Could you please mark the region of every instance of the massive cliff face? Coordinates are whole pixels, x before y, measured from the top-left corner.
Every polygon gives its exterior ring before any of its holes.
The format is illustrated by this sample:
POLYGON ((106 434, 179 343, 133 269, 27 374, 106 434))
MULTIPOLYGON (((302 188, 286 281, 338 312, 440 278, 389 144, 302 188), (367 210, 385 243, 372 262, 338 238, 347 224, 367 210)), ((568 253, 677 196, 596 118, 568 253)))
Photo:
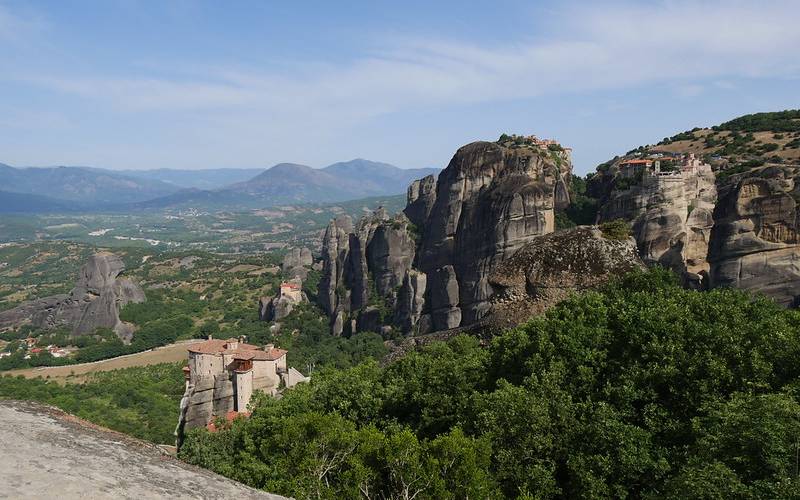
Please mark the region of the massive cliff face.
POLYGON ((714 211, 715 222, 709 256, 711 263, 711 286, 729 286, 762 293, 787 306, 800 307, 800 240, 798 233, 800 222, 796 200, 800 198, 800 167, 773 165, 733 177, 720 188, 720 199, 714 211))
POLYGON ((63 325, 71 328, 74 335, 90 334, 100 327, 112 328, 123 340, 130 340, 134 327, 119 320, 119 309, 128 303, 136 303, 145 301, 145 295, 139 286, 127 279, 119 277, 125 268, 123 261, 116 255, 106 252, 102 252, 91 256, 81 269, 74 288, 67 294, 48 297, 24 303, 16 308, 0 313, 0 328, 12 327, 24 324, 31 324, 39 328, 51 328, 63 325))
POLYGON ((707 257, 711 231, 714 223, 713 212, 717 196, 715 177, 710 165, 694 160, 693 165, 686 169, 657 175, 646 172, 638 183, 634 183, 627 189, 611 191, 599 214, 599 222, 622 219, 632 222, 633 232, 641 258, 649 265, 658 264, 671 269, 681 275, 686 283, 699 287, 707 287, 709 268, 707 257))
POLYGON ((554 210, 568 205, 569 199, 566 182, 571 174, 571 162, 567 152, 544 151, 534 147, 506 147, 496 143, 478 142, 460 148, 448 166, 439 176, 429 214, 422 224, 422 239, 415 267, 427 275, 433 327, 438 330, 470 324, 484 316, 490 307, 488 300, 492 292, 487 276, 496 265, 509 257, 531 238, 554 231, 554 210))
POLYGON ((392 219, 380 212, 364 219, 354 229, 350 221, 335 219, 327 228, 323 244, 324 269, 319 291, 319 303, 330 316, 334 333, 372 329, 389 324, 405 332, 422 333, 473 324, 489 312, 492 289, 487 277, 493 269, 533 238, 554 231, 554 211, 569 204, 567 183, 572 169, 569 152, 558 147, 549 149, 531 144, 503 144, 477 141, 459 149, 446 169, 435 180, 431 175, 410 185, 405 213, 392 219))
POLYGON ((619 182, 626 177, 618 161, 592 179, 594 192, 602 201, 598 217, 600 222, 623 219, 631 222, 639 253, 647 265, 660 265, 670 268, 683 277, 685 285, 700 288, 733 287, 763 294, 786 306, 800 306, 800 240, 798 236, 798 220, 797 201, 800 197, 800 166, 771 163, 729 174, 730 165, 724 161, 719 162, 716 170, 697 159, 690 167, 678 171, 656 174, 650 169, 631 182, 619 182))

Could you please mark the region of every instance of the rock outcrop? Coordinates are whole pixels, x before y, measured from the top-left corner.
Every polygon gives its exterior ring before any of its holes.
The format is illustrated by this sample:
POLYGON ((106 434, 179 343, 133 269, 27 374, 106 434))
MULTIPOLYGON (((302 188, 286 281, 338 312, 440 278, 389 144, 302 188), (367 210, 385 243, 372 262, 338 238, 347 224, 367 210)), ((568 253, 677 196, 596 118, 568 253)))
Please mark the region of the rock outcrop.
POLYGON ((305 280, 309 271, 305 268, 313 265, 313 257, 311 251, 305 247, 300 248, 292 248, 284 257, 282 264, 282 270, 285 276, 291 279, 296 277, 305 280))
POLYGON ((493 269, 533 238, 554 231, 554 211, 570 203, 566 182, 571 174, 571 163, 568 151, 544 151, 536 147, 509 147, 496 143, 478 142, 460 148, 438 179, 434 199, 421 188, 420 196, 409 204, 416 218, 417 206, 430 204, 430 211, 422 225, 422 237, 415 267, 426 274, 432 327, 436 330, 471 324, 483 317, 489 310, 492 290, 487 278, 493 269))
POLYGON ((379 329, 386 314, 383 310, 394 306, 399 288, 414 259, 416 243, 408 219, 401 214, 390 218, 381 207, 371 215, 362 219, 354 229, 349 217, 336 219, 329 224, 323 239, 323 268, 319 286, 318 302, 331 318, 332 332, 336 335, 358 331, 379 329))
POLYGON ((71 328, 73 335, 89 334, 102 327, 112 328, 122 340, 130 341, 135 327, 119 320, 119 308, 129 303, 137 303, 145 301, 145 295, 141 288, 130 280, 120 277, 125 268, 121 258, 111 253, 101 252, 90 257, 86 264, 81 268, 77 282, 69 294, 57 295, 27 302, 11 310, 0 312, 0 328, 14 327, 24 324, 30 324, 38 328, 54 328, 60 326, 66 326, 71 328))
POLYGON ((597 287, 611 279, 644 266, 638 254, 635 240, 631 238, 620 240, 606 238, 597 226, 581 226, 576 228, 557 232, 535 238, 512 256, 500 264, 489 276, 489 281, 495 291, 492 300, 492 310, 486 323, 497 330, 518 324, 556 304, 575 292, 597 287))
POLYGON ((27 401, 0 400, 0 418, 4 424, 0 428, 0 470, 4 471, 2 497, 21 499, 56 498, 63 500, 93 498, 144 499, 172 498, 191 499, 224 498, 274 500, 288 500, 283 497, 251 488, 202 468, 190 465, 166 453, 164 448, 90 423, 53 407, 27 401))
POLYGON ((418 226, 422 226, 429 216, 436 198, 436 188, 437 184, 436 177, 430 175, 421 179, 413 181, 407 191, 407 205, 404 212, 411 222, 418 226))
POLYGON ((721 187, 719 201, 714 212, 715 224, 712 233, 709 257, 711 264, 711 285, 739 288, 764 294, 784 305, 794 307, 800 306, 800 215, 797 208, 797 201, 800 197, 800 167, 780 166, 776 165, 761 168, 732 178, 721 187))
POLYGON ((685 285, 696 288, 733 287, 763 294, 786 306, 800 307, 800 239, 798 235, 799 217, 797 203, 800 198, 800 166, 756 161, 754 167, 719 157, 708 165, 689 153, 671 153, 666 159, 678 159, 679 166, 669 171, 657 171, 654 165, 637 172, 631 168, 642 159, 618 158, 591 179, 590 190, 602 201, 598 218, 600 222, 621 218, 631 222, 640 255, 646 264, 666 266, 682 276, 685 285))
POLYGON ((685 169, 655 174, 644 172, 642 178, 625 189, 612 191, 600 210, 599 223, 623 218, 631 223, 641 258, 649 265, 657 264, 671 269, 681 276, 686 284, 699 288, 707 288, 710 266, 707 260, 708 247, 714 222, 713 212, 717 196, 715 177, 711 166, 693 158, 685 169))
POLYGON ((492 270, 534 237, 552 232, 554 228, 555 210, 565 208, 569 202, 567 183, 571 173, 570 153, 559 146, 547 147, 528 140, 507 143, 477 142, 460 148, 436 180, 432 175, 413 182, 408 190, 408 202, 403 214, 390 218, 381 210, 361 220, 354 229, 350 220, 336 219, 328 226, 323 242, 323 273, 319 290, 319 304, 330 316, 333 333, 337 335, 391 324, 405 333, 424 333, 472 324, 485 316, 491 307, 492 288, 487 278, 492 270))
POLYGON ((307 296, 302 290, 302 282, 298 277, 292 280, 281 284, 277 293, 273 298, 263 297, 259 300, 259 318, 263 321, 279 321, 290 314, 297 304, 308 302, 307 296))

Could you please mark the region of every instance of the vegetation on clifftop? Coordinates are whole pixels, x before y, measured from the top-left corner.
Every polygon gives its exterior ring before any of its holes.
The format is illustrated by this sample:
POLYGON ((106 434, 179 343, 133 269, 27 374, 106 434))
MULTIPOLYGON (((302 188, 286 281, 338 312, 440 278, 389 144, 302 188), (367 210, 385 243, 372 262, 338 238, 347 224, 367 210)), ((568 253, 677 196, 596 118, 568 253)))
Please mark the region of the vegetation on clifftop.
POLYGON ((598 209, 598 200, 587 195, 587 180, 578 176, 573 174, 570 179, 569 187, 570 203, 568 207, 562 211, 556 211, 555 216, 555 225, 557 230, 562 229, 566 229, 580 225, 591 225, 595 223, 598 209))

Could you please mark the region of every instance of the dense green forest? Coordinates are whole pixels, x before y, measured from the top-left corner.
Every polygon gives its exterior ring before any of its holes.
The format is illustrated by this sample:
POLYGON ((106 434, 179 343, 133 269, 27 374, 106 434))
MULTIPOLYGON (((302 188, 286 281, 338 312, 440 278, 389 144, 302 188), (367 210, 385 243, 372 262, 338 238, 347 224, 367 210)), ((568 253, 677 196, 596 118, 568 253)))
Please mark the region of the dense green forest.
POLYGON ((180 363, 172 363, 122 369, 90 375, 87 381, 79 384, 69 383, 62 385, 56 382, 42 379, 26 379, 22 377, 0 376, 0 399, 20 399, 37 401, 55 406, 67 412, 95 423, 142 439, 157 443, 174 444, 174 432, 177 421, 177 410, 185 388, 180 363))
POLYGON ((599 498, 797 498, 799 493, 800 405, 800 314, 732 289, 697 292, 680 289, 673 275, 661 269, 632 274, 595 292, 574 296, 531 322, 495 337, 487 349, 474 338, 461 336, 446 343, 435 343, 383 368, 371 360, 345 370, 319 369, 311 383, 289 390, 282 399, 260 398, 250 419, 235 421, 230 429, 212 435, 204 430, 191 431, 180 454, 184 459, 256 487, 299 498, 599 498))

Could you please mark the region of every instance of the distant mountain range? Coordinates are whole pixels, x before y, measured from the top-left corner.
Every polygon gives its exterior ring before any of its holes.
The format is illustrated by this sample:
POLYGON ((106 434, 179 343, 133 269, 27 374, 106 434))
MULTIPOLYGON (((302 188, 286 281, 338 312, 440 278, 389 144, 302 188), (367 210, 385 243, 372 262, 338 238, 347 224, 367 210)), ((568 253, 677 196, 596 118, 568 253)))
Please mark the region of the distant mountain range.
POLYGON ((385 163, 374 162, 367 160, 357 159, 346 162, 336 163, 321 169, 315 169, 302 165, 287 163, 278 164, 246 182, 239 183, 222 190, 265 200, 284 200, 280 203, 315 201, 320 202, 339 201, 374 196, 403 193, 413 180, 438 172, 438 169, 401 169, 385 163))
POLYGON ((190 188, 208 190, 217 189, 224 186, 246 181, 262 173, 264 169, 252 168, 221 168, 217 169, 192 170, 172 169, 132 170, 121 170, 115 172, 138 179, 157 180, 181 188, 190 188))
POLYGON ((113 171, 84 167, 45 167, 15 168, 0 163, 0 189, 9 192, 42 196, 58 200, 83 204, 117 204, 132 203, 167 195, 176 191, 176 187, 157 180, 133 178, 113 171))
POLYGON ((266 170, 250 169, 176 170, 169 169, 116 171, 87 167, 38 167, 16 168, 0 163, 0 212, 123 211, 137 209, 155 209, 176 207, 209 208, 257 208, 284 204, 337 202, 374 196, 401 194, 414 179, 439 172, 436 168, 403 169, 384 163, 358 159, 318 169, 299 164, 281 163, 266 170))

